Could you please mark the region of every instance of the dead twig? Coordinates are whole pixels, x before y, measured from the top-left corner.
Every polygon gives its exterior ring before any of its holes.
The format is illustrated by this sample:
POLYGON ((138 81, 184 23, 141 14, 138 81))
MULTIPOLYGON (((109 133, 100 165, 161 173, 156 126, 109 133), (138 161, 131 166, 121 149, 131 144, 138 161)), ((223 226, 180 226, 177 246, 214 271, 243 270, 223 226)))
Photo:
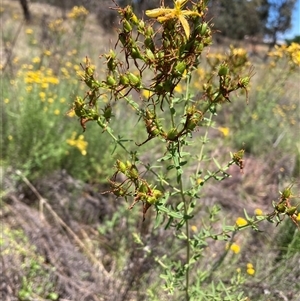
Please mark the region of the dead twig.
POLYGON ((110 273, 105 269, 103 265, 90 251, 81 240, 73 231, 58 215, 52 208, 51 206, 46 199, 42 197, 40 193, 37 190, 31 183, 22 173, 22 172, 18 170, 17 169, 16 174, 21 177, 24 182, 32 191, 38 199, 39 200, 40 208, 40 213, 42 216, 43 212, 43 207, 45 206, 52 215, 61 225, 73 238, 78 244, 82 250, 83 250, 93 263, 97 266, 99 270, 105 277, 110 278, 110 273))

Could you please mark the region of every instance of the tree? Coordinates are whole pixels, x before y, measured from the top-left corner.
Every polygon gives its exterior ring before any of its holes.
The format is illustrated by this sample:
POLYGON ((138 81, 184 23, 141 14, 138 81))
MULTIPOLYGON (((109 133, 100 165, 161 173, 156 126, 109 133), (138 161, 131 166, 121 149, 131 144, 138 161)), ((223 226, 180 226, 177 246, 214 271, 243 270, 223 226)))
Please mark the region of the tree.
POLYGON ((264 29, 264 24, 266 23, 268 16, 268 5, 267 0, 254 0, 250 1, 244 0, 210 0, 209 16, 214 24, 215 30, 219 31, 220 35, 228 37, 232 39, 239 40, 243 39, 246 35, 251 36, 256 36, 263 35, 264 29))
POLYGON ((24 16, 26 21, 29 21, 31 18, 30 9, 29 11, 28 1, 26 0, 20 0, 20 2, 23 12, 24 16))
POLYGON ((247 36, 255 37, 268 35, 271 39, 271 47, 277 43, 278 35, 286 32, 291 26, 292 12, 295 6, 296 0, 211 0, 210 3, 209 16, 214 24, 216 29, 220 35, 228 37, 232 39, 240 40, 247 36))
POLYGON ((292 13, 296 3, 296 0, 268 0, 269 8, 268 20, 265 27, 265 32, 271 39, 270 48, 277 44, 278 34, 282 34, 286 32, 291 27, 292 13))

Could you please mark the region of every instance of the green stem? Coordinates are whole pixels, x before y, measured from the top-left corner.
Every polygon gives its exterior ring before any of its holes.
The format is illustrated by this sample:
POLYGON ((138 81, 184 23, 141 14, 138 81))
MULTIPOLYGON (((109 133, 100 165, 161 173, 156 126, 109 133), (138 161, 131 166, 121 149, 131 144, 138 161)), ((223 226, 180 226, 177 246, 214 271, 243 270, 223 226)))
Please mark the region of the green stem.
MULTIPOLYGON (((185 285, 186 301, 190 300, 189 299, 189 289, 190 273, 189 275, 190 269, 189 265, 190 263, 190 237, 189 220, 187 219, 185 220, 186 232, 186 260, 185 283, 186 281, 185 285)), ((186 217, 188 213, 189 203, 185 196, 183 188, 182 178, 180 178, 180 184, 179 182, 180 187, 180 191, 181 197, 184 203, 184 214, 186 217)))
POLYGON ((198 174, 200 170, 200 163, 201 165, 204 149, 204 147, 206 143, 208 134, 208 128, 210 127, 212 120, 212 118, 213 114, 211 113, 209 118, 209 122, 207 126, 205 134, 203 140, 202 144, 198 158, 198 163, 195 176, 198 177, 198 174))

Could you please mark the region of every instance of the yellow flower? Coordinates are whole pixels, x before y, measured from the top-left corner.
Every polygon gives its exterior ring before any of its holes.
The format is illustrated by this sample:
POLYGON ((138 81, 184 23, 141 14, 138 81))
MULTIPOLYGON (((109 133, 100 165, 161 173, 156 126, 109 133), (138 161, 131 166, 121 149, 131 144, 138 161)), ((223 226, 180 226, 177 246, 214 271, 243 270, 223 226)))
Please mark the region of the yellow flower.
POLYGON ((197 228, 194 224, 192 227, 191 225, 191 229, 195 234, 197 232, 197 228))
POLYGON ((238 217, 236 221, 236 225, 239 227, 242 227, 248 224, 248 223, 244 218, 238 217))
POLYGON ((54 112, 55 115, 59 115, 60 114, 60 110, 59 109, 55 109, 54 112))
POLYGON ((231 243, 230 250, 236 254, 238 254, 240 251, 240 246, 235 243, 233 243, 232 245, 231 243))
POLYGON ((40 63, 41 60, 40 57, 35 57, 32 59, 32 63, 40 63))
POLYGON ((87 153, 86 148, 87 150, 88 142, 84 141, 84 137, 83 135, 79 135, 78 139, 75 139, 75 138, 77 134, 76 132, 73 132, 71 138, 69 139, 67 139, 67 143, 70 145, 75 147, 78 148, 82 155, 85 156, 87 153))
POLYGON ((84 9, 86 8, 82 6, 77 7, 79 6, 74 6, 71 11, 68 15, 68 18, 75 19, 85 18, 88 14, 89 13, 88 10, 84 9))
POLYGON ((42 88, 44 89, 48 89, 49 85, 48 83, 43 82, 41 85, 42 88))
POLYGON ((300 213, 298 213, 296 219, 298 221, 300 221, 300 213))
POLYGON ((251 268, 248 268, 247 271, 248 274, 252 276, 253 275, 255 274, 255 269, 251 268))
POLYGON ((7 98, 5 98, 4 101, 5 104, 9 103, 9 99, 7 98))
POLYGON ((187 0, 175 0, 174 3, 174 8, 172 9, 163 7, 154 9, 152 10, 147 10, 145 13, 148 17, 153 18, 157 18, 157 21, 162 23, 172 19, 178 19, 182 26, 184 30, 186 37, 189 38, 190 34, 190 27, 186 18, 189 16, 197 16, 201 17, 202 15, 196 12, 188 10, 182 10, 183 6, 187 3, 187 0))
POLYGON ((147 99, 149 99, 152 95, 154 93, 148 90, 143 90, 142 92, 142 96, 147 99))
POLYGON ((72 109, 66 113, 68 115, 66 116, 73 117, 76 115, 74 109, 72 109))
POLYGON ((8 137, 7 137, 9 141, 13 140, 13 136, 12 135, 8 135, 8 137))
POLYGON ((19 59, 19 57, 15 57, 13 60, 13 63, 16 64, 18 63, 19 59))
POLYGON ((259 216, 263 215, 263 211, 260 209, 258 208, 254 210, 255 215, 259 216))
POLYGON ((39 95, 41 99, 45 99, 46 95, 46 93, 44 92, 39 92, 39 95))
POLYGON ((227 127, 218 127, 218 129, 225 137, 229 135, 229 128, 227 127))
POLYGON ((174 91, 178 93, 182 93, 183 92, 183 88, 181 84, 179 83, 174 89, 174 91))
POLYGON ((44 55, 49 56, 53 53, 50 52, 52 51, 46 50, 44 51, 44 55))
POLYGON ((29 29, 26 29, 25 33, 29 35, 33 34, 33 30, 31 28, 27 28, 29 29))
POLYGON ((26 89, 27 92, 31 92, 33 87, 31 86, 27 86, 26 89))

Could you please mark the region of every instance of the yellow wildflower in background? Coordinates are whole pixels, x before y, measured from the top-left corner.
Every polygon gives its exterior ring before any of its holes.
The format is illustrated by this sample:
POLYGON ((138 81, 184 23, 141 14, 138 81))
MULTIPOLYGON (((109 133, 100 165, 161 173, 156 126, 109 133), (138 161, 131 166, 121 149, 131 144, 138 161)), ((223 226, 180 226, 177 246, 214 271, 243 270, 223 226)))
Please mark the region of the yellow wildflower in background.
POLYGON ((230 249, 233 253, 238 254, 240 251, 240 246, 238 244, 234 243, 232 245, 231 243, 230 249))
POLYGON ((247 265, 247 273, 252 276, 253 275, 255 274, 255 270, 253 266, 253 264, 249 263, 247 265))
POLYGON ((191 225, 191 230, 195 233, 196 233, 198 229, 197 228, 194 224, 192 227, 191 225))
POLYGON ((218 129, 226 138, 229 134, 229 128, 227 127, 218 127, 218 129))
POLYGON ((147 99, 149 99, 153 94, 154 93, 148 90, 144 90, 146 89, 142 90, 142 96, 147 99))
POLYGON ((298 221, 300 221, 300 213, 298 213, 296 219, 298 221))
POLYGON ((183 88, 181 84, 179 83, 174 89, 174 91, 178 93, 182 93, 183 92, 183 88))
POLYGON ((46 93, 44 92, 39 92, 39 95, 42 100, 44 100, 46 97, 46 93))
POLYGON ((19 57, 15 57, 13 60, 13 64, 17 64, 19 61, 19 57))
POLYGON ((271 66, 275 67, 276 66, 276 62, 280 59, 285 58, 287 59, 292 70, 296 67, 300 67, 300 44, 296 43, 291 43, 291 45, 287 46, 288 45, 275 46, 275 50, 272 51, 267 54, 275 60, 271 62, 271 66))
POLYGON ((55 115, 59 115, 60 114, 60 110, 59 109, 55 109, 54 112, 55 115))
POLYGON ((35 57, 32 59, 32 63, 40 63, 41 61, 40 57, 35 57))
POLYGON ((65 30, 63 23, 63 19, 59 18, 61 19, 57 19, 53 21, 48 24, 48 28, 53 32, 60 33, 64 32, 65 30))
POLYGON ((71 11, 67 16, 69 17, 67 18, 74 19, 81 19, 85 18, 88 14, 89 12, 85 7, 81 6, 77 7, 79 6, 74 6, 71 11))
POLYGON ((45 50, 44 53, 44 55, 48 56, 52 56, 50 55, 52 54, 50 50, 45 50))
POLYGON ((239 227, 242 227, 248 224, 248 223, 244 218, 238 217, 236 221, 236 225, 239 227))
POLYGON ((233 48, 232 50, 232 54, 238 56, 245 56, 247 55, 247 51, 245 49, 241 48, 233 48))
POLYGON ((74 109, 69 110, 66 114, 66 115, 70 117, 74 117, 76 115, 74 109))
POLYGON ((77 133, 75 132, 73 132, 71 138, 66 140, 67 143, 72 146, 76 147, 81 153, 84 157, 87 153, 87 151, 86 151, 88 144, 88 142, 84 141, 84 136, 79 134, 78 139, 75 139, 77 135, 77 133))
POLYGON ((260 209, 258 208, 254 210, 255 215, 259 216, 263 215, 263 211, 260 209))
POLYGON ((32 35, 33 34, 33 30, 31 28, 27 28, 25 32, 27 35, 32 35))

